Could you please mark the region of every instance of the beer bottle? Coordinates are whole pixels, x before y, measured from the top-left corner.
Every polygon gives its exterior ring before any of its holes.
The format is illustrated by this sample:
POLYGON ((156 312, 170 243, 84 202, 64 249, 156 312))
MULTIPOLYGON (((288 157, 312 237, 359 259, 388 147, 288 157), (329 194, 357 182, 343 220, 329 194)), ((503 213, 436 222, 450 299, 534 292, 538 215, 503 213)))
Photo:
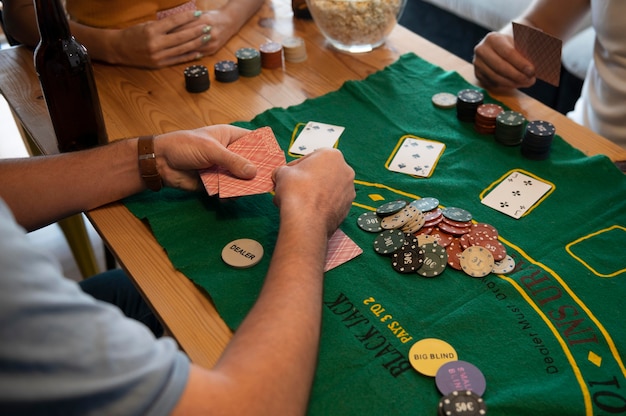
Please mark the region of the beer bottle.
POLYGON ((292 0, 292 9, 294 16, 295 17, 301 19, 311 19, 312 17, 309 10, 307 5, 306 0, 292 0))
POLYGON ((60 152, 75 151, 107 143, 107 136, 91 63, 86 48, 72 36, 64 9, 59 0, 35 0, 35 5, 40 36, 40 41, 35 50, 34 55, 35 66, 55 133, 60 152))

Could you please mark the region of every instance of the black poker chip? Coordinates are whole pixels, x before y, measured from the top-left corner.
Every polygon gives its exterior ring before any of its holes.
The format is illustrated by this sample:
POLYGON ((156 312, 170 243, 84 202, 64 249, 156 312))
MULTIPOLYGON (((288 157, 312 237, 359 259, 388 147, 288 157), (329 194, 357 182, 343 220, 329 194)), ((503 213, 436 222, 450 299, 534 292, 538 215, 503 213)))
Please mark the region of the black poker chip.
POLYGON ((521 152, 524 157, 534 160, 543 160, 548 158, 551 151, 551 146, 556 130, 553 124, 547 121, 539 120, 534 120, 527 124, 521 145, 521 152))
POLYGON ((357 224, 362 230, 373 233, 383 231, 380 222, 380 218, 375 212, 369 211, 360 215, 357 219, 357 224))
POLYGON ((464 390, 462 391, 454 391, 442 397, 439 402, 438 413, 439 416, 481 416, 487 414, 487 408, 483 399, 471 390, 464 390))
POLYGON ((374 241, 374 249, 376 253, 383 255, 391 255, 398 250, 404 245, 405 239, 405 235, 402 231, 398 230, 385 230, 376 237, 374 241))
POLYGON ((208 69, 203 65, 193 65, 185 68, 184 72, 186 91, 193 93, 197 93, 205 91, 210 88, 210 81, 208 73, 208 69))
POLYGON ((424 250, 419 247, 415 244, 409 244, 411 245, 404 244, 403 246, 392 254, 392 268, 399 273, 414 273, 421 267, 424 261, 424 250))
POLYGON ((477 108, 484 102, 484 95, 481 91, 473 89, 463 89, 457 93, 457 103, 456 107, 457 111, 457 118, 462 121, 467 122, 475 122, 477 108))

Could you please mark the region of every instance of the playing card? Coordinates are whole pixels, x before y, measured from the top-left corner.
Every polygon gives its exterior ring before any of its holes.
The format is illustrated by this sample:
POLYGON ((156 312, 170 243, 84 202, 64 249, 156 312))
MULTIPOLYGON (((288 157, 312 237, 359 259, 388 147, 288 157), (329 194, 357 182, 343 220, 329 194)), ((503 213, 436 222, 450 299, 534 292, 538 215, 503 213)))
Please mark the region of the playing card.
POLYGON ((328 271, 360 255, 364 251, 345 234, 341 229, 337 229, 329 241, 324 271, 328 271))
POLYGON ((306 155, 320 148, 333 148, 337 143, 341 135, 345 129, 344 127, 312 121, 311 121, 306 124, 289 149, 289 153, 299 155, 306 155))
POLYGON ((404 136, 399 142, 391 156, 386 166, 388 170, 401 173, 422 177, 430 177, 445 148, 446 144, 413 136, 404 136))
POLYGON ((543 198, 553 189, 553 185, 530 175, 517 171, 513 171, 484 197, 481 203, 516 219, 520 218, 534 208, 539 201, 543 198))
POLYGON ((555 86, 559 86, 561 67, 561 59, 562 41, 540 30, 513 22, 513 31, 515 48, 523 54, 535 66, 537 78, 541 79, 555 86))
POLYGON ((286 164, 285 156, 277 141, 270 127, 263 127, 250 132, 243 137, 229 145, 228 149, 248 159, 257 166, 257 173, 254 179, 239 179, 226 170, 219 167, 213 167, 199 172, 203 183, 209 195, 219 194, 220 198, 226 198, 258 194, 272 191, 274 187, 272 173, 275 168, 286 164))

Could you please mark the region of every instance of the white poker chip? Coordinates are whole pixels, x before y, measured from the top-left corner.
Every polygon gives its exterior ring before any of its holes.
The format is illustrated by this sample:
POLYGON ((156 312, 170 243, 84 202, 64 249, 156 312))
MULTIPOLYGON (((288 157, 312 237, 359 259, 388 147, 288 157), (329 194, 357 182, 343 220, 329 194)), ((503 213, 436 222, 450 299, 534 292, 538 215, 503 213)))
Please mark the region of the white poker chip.
POLYGON ((447 109, 456 107, 457 101, 457 96, 450 93, 442 92, 436 94, 432 96, 432 101, 435 106, 439 108, 447 109))
POLYGON ((493 273, 500 274, 505 274, 509 273, 514 270, 515 266, 515 262, 513 258, 509 255, 507 255, 504 259, 500 261, 494 262, 493 270, 493 273))
POLYGON ((224 262, 229 265, 235 268, 246 268, 251 267, 257 264, 261 261, 264 252, 263 247, 260 243, 254 240, 245 238, 235 240, 227 244, 223 249, 221 255, 224 262))

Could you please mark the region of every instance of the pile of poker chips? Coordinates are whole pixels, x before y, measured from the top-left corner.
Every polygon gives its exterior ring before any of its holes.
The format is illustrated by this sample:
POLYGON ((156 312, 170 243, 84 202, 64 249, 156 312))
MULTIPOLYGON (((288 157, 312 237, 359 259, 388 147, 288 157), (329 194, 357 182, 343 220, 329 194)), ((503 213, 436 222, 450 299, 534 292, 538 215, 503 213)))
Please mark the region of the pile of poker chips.
POLYGON ((261 56, 259 51, 253 48, 240 48, 234 53, 237 59, 237 63, 240 76, 251 77, 258 76, 261 72, 261 56))
POLYGON ((186 91, 193 93, 197 93, 205 91, 210 87, 210 81, 207 67, 200 65, 193 65, 185 68, 184 72, 186 91))
POLYGON ((474 122, 475 120, 477 108, 484 103, 484 94, 478 90, 470 89, 463 89, 457 93, 457 100, 456 107, 458 119, 465 122, 474 122))
POLYGON ((502 107, 496 104, 487 103, 479 106, 476 111, 475 122, 475 128, 479 133, 484 134, 492 134, 495 132, 497 116, 504 111, 502 107))
POLYGON ((305 61, 307 57, 306 45, 303 39, 299 37, 291 37, 283 40, 284 57, 287 62, 297 63, 305 61))
POLYGON ((496 119, 496 125, 494 133, 496 141, 507 146, 514 146, 519 145, 522 141, 526 125, 526 118, 521 113, 513 111, 504 111, 498 115, 496 119))
POLYGON ((551 148, 552 141, 556 132, 554 125, 547 121, 536 120, 528 123, 521 145, 521 151, 524 156, 530 159, 541 160, 548 158, 551 148))
POLYGON ((273 69, 282 67, 283 61, 283 49, 282 45, 276 42, 266 42, 260 46, 261 62, 261 67, 269 69, 273 69))
POLYGON ((239 77, 239 72, 237 64, 233 61, 229 60, 218 61, 214 66, 214 73, 216 81, 227 83, 236 81, 239 77))
POLYGON ((505 274, 514 270, 515 263, 512 257, 507 254, 505 246, 500 242, 497 230, 489 224, 472 222, 472 214, 465 210, 457 207, 439 208, 439 201, 431 196, 410 202, 399 200, 388 202, 378 207, 375 212, 367 212, 360 215, 357 220, 358 226, 365 231, 378 234, 374 241, 374 249, 378 254, 391 257, 391 266, 399 273, 416 273, 423 277, 435 277, 443 273, 447 266, 460 270, 472 277, 484 277, 490 273, 505 274))

